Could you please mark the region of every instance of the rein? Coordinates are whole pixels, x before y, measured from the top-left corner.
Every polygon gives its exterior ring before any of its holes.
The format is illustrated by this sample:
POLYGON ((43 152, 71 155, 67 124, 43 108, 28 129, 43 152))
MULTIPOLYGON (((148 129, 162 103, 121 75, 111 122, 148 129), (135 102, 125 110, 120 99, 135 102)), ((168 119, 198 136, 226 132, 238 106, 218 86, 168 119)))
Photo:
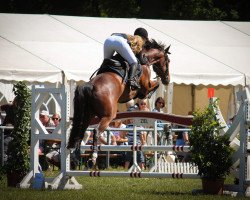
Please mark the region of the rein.
POLYGON ((94 72, 89 79, 90 81, 96 73, 97 73, 100 68, 100 67, 95 71, 94 72))

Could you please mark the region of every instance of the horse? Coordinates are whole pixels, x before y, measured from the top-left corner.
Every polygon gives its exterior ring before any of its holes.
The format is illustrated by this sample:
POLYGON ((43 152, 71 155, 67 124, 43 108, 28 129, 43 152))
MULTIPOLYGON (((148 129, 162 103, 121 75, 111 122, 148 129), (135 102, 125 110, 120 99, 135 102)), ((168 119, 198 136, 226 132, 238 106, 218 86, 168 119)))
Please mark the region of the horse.
POLYGON ((152 65, 154 70, 165 86, 170 82, 169 67, 170 60, 168 56, 170 45, 165 49, 165 45, 160 42, 158 43, 154 40, 150 40, 143 46, 142 54, 147 60, 147 64, 141 65, 142 73, 139 79, 140 89, 138 90, 131 90, 129 84, 125 83, 122 77, 115 73, 111 72, 107 72, 101 73, 92 78, 91 80, 83 85, 79 85, 76 87, 74 101, 74 111, 72 127, 67 147, 69 149, 77 148, 84 135, 85 132, 93 118, 97 117, 100 119, 99 123, 95 129, 93 137, 94 141, 106 130, 112 120, 116 117, 117 109, 117 103, 123 103, 137 97, 143 98, 154 91, 159 87, 159 82, 156 80, 150 80, 151 73, 150 66, 152 65))

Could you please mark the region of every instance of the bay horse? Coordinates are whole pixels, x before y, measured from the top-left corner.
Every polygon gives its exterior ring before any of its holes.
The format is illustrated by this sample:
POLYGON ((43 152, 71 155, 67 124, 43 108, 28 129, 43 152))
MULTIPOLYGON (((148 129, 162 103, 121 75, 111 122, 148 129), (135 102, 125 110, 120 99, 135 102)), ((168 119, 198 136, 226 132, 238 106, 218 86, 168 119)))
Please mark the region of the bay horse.
POLYGON ((80 143, 92 119, 97 116, 100 120, 100 122, 94 130, 94 134, 93 139, 96 140, 96 136, 99 137, 101 133, 106 130, 112 120, 116 117, 117 109, 117 103, 123 103, 135 98, 140 94, 140 98, 146 97, 149 93, 154 91, 158 88, 159 84, 157 80, 150 80, 151 73, 150 66, 152 66, 158 77, 160 77, 163 84, 167 85, 170 81, 169 72, 169 65, 170 61, 168 57, 170 45, 167 49, 164 44, 158 43, 154 40, 149 40, 143 47, 142 53, 147 59, 147 64, 141 66, 142 68, 142 74, 139 79, 140 89, 139 90, 130 90, 130 86, 124 82, 122 77, 115 73, 111 72, 107 72, 99 74, 82 86, 80 85, 76 86, 74 101, 74 111, 72 127, 67 148, 69 149, 76 148, 80 143))

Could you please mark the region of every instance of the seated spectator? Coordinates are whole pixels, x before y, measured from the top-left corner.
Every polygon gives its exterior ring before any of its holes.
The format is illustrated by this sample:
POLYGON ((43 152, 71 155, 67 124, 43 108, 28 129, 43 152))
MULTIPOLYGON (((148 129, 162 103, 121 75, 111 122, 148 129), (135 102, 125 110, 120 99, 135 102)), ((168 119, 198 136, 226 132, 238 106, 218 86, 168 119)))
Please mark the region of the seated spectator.
POLYGON ((138 108, 137 103, 136 105, 133 99, 132 99, 126 103, 126 105, 127 111, 131 111, 138 110, 138 108))
MULTIPOLYGON (((12 103, 8 103, 6 104, 0 105, 0 111, 4 111, 6 114, 6 115, 3 121, 2 126, 14 126, 15 122, 15 115, 14 111, 16 104, 16 99, 15 97, 12 103)), ((13 139, 11 136, 13 129, 4 129, 4 161, 8 160, 7 159, 7 155, 6 154, 8 147, 9 142, 13 139)))
POLYGON ((42 124, 46 127, 55 127, 55 126, 54 122, 50 119, 49 112, 45 110, 42 110, 40 113, 39 118, 42 124))
MULTIPOLYGON (((45 155, 49 152, 49 149, 54 145, 50 143, 45 141, 46 140, 40 140, 39 145, 39 153, 41 156, 39 157, 39 161, 41 164, 42 170, 47 170, 49 166, 47 161, 46 156, 42 156, 45 155)), ((49 116, 49 112, 45 110, 42 110, 39 115, 39 118, 41 122, 44 127, 55 127, 55 125, 52 120, 51 120, 49 116)), ((47 131, 50 133, 52 133, 53 130, 52 129, 47 131)))
MULTIPOLYGON (((180 132, 176 132, 175 135, 176 141, 176 145, 179 146, 187 145, 189 144, 189 140, 188 133, 187 131, 178 131, 180 132)), ((186 127, 178 125, 175 127, 182 129, 186 128, 186 127)))
POLYGON ((148 103, 146 99, 139 99, 138 102, 139 107, 139 111, 150 111, 150 109, 148 107, 148 103))
MULTIPOLYGON (((150 109, 148 107, 148 103, 146 99, 139 99, 138 101, 139 111, 150 111, 150 109)), ((147 131, 142 131, 142 136, 145 138, 142 140, 147 141, 147 134, 148 136, 147 131)), ((143 127, 146 128, 151 128, 149 127, 143 127)), ((147 144, 146 142, 145 145, 147 144)))
MULTIPOLYGON (((16 104, 16 99, 15 97, 12 103, 8 103, 6 104, 0 105, 0 111, 4 111, 6 114, 6 115, 3 121, 2 125, 5 126, 14 126, 15 121, 14 118, 15 120, 15 115, 14 111, 16 104)), ((12 129, 5 129, 4 132, 5 137, 9 137, 12 131, 12 129)))
MULTIPOLYGON (((115 136, 113 134, 111 131, 104 131, 99 137, 97 140, 97 145, 106 145, 110 144, 113 145, 117 145, 115 136)), ((107 167, 106 164, 106 157, 102 157, 98 156, 96 162, 97 165, 99 169, 105 169, 107 167)), ((86 169, 91 168, 92 168, 92 159, 90 156, 86 161, 86 169)), ((103 154, 101 155, 106 154, 106 151, 98 151, 98 155, 103 154)), ((93 142, 93 141, 91 141, 90 143, 92 146, 93 142)), ((85 133, 88 132, 87 130, 85 133)), ((112 153, 111 151, 110 153, 112 153)), ((93 135, 92 136, 93 138, 93 135)), ((90 155, 91 157, 91 154, 90 155)))
MULTIPOLYGON (((180 132, 176 132, 174 138, 176 138, 176 146, 180 146, 189 145, 189 141, 188 132, 186 131, 178 131, 180 132)), ((176 152, 177 157, 179 161, 184 162, 188 162, 190 158, 190 154, 186 152, 176 152)), ((182 129, 186 128, 186 127, 178 125, 175 127, 178 128, 182 129)))
POLYGON ((56 126, 60 123, 61 117, 59 113, 54 113, 56 114, 53 114, 51 118, 55 126, 56 126))
MULTIPOLYGON (((133 163, 133 151, 128 151, 127 153, 126 151, 125 165, 125 169, 129 169, 130 165, 134 164, 133 163)), ((145 138, 144 140, 144 135, 143 131, 139 131, 138 129, 136 136, 136 144, 134 144, 135 145, 145 145, 146 143, 145 138)), ((145 167, 145 159, 144 155, 142 151, 137 151, 137 161, 142 171, 145 167)), ((128 139, 128 145, 133 145, 133 139, 134 138, 134 134, 133 131, 128 131, 127 135, 128 139)), ((127 128, 133 128, 133 121, 131 118, 129 121, 129 124, 127 124, 127 128)), ((139 126, 138 128, 140 128, 139 126)))
MULTIPOLYGON (((53 141, 47 140, 45 144, 46 148, 46 151, 43 153, 46 153, 46 160, 48 163, 58 167, 59 169, 60 167, 60 160, 61 142, 52 140, 53 141)), ((40 113, 42 123, 49 125, 49 127, 56 127, 56 126, 60 124, 61 118, 60 114, 58 113, 54 113, 51 118, 52 119, 48 119, 49 117, 48 113, 47 113, 43 111, 41 113, 47 114, 44 116, 46 117, 41 116, 41 114, 40 113), (53 125, 54 123, 54 126, 53 125)), ((77 165, 78 165, 78 161, 75 155, 75 152, 72 152, 70 158, 71 169, 76 169, 77 165)), ((49 167, 50 169, 50 166, 49 167)))
MULTIPOLYGON (((116 139, 117 145, 122 145, 126 144, 127 140, 128 142, 126 135, 126 131, 122 131, 119 130, 115 131, 111 131, 115 137, 116 139)), ((113 128, 111 127, 116 128, 126 128, 126 125, 122 123, 122 121, 120 120, 116 120, 118 121, 114 121, 110 123, 110 127, 113 128)))
MULTIPOLYGON (((101 145, 108 145, 108 133, 107 131, 103 131, 105 132, 101 133, 100 137, 98 139, 98 144, 101 145)), ((112 132, 109 132, 109 140, 111 145, 117 145, 116 140, 116 138, 112 132)))
MULTIPOLYGON (((117 145, 127 145, 128 140, 127 137, 127 131, 117 130, 112 131, 113 134, 116 138, 117 145)), ((110 161, 111 165, 122 166, 124 166, 125 161, 125 157, 126 153, 125 151, 118 151, 113 153, 117 154, 121 156, 115 159, 111 159, 110 161)), ((121 122, 123 121, 119 120, 117 120, 110 123, 110 127, 117 128, 126 128, 126 125, 121 122)))
MULTIPOLYGON (((47 162, 58 167, 59 169, 60 167, 60 151, 61 143, 59 140, 58 142, 52 141, 53 142, 49 144, 49 151, 46 155, 47 162)), ((59 113, 54 113, 56 114, 53 114, 51 118, 54 123, 55 128, 60 122, 61 118, 59 113)), ((47 143, 48 145, 48 142, 47 143)))

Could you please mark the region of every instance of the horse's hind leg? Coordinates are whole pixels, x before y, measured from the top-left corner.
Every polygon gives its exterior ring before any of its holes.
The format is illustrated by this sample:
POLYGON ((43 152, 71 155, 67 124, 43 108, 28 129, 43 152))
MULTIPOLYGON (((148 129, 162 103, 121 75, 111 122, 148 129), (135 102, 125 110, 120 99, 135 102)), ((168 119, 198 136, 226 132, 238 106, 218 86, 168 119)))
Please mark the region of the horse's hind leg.
POLYGON ((75 148, 77 144, 76 144, 79 139, 79 137, 78 137, 81 125, 81 123, 80 119, 78 119, 74 118, 73 121, 73 123, 70 136, 69 139, 67 147, 68 149, 75 148))
POLYGON ((94 129, 93 134, 93 142, 92 157, 92 161, 94 165, 96 164, 96 160, 98 155, 97 154, 97 141, 98 139, 105 130, 106 130, 110 123, 113 119, 115 116, 115 114, 111 115, 113 116, 105 117, 103 117, 100 122, 97 128, 94 129))

